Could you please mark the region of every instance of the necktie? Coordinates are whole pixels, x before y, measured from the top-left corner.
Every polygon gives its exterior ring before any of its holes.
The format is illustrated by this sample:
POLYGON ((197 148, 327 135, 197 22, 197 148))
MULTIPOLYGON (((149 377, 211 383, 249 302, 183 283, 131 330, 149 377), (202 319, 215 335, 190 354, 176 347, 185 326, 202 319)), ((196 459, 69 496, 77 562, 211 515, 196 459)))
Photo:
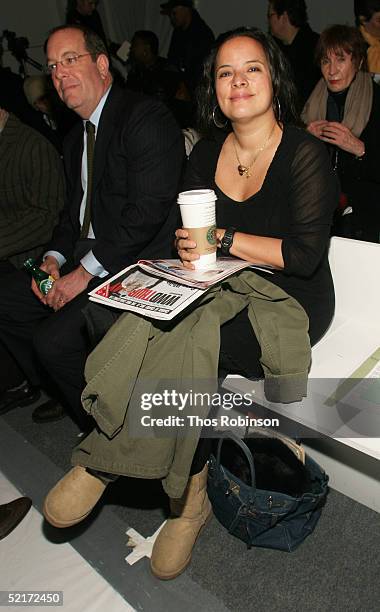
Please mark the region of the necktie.
POLYGON ((85 211, 83 221, 81 232, 81 238, 87 238, 91 220, 91 197, 92 193, 93 171, 93 164, 95 141, 95 126, 90 121, 86 121, 85 125, 87 137, 87 190, 85 211))

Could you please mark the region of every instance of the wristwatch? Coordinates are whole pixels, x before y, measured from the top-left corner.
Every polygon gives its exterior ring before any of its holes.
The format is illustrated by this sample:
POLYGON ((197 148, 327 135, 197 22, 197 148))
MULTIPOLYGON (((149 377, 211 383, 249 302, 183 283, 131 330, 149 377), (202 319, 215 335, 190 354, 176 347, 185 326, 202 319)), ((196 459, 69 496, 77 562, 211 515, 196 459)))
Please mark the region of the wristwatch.
POLYGON ((221 241, 221 251, 222 255, 227 256, 230 254, 230 250, 232 246, 235 232, 236 232, 236 228, 234 227, 230 227, 228 228, 227 228, 221 241))

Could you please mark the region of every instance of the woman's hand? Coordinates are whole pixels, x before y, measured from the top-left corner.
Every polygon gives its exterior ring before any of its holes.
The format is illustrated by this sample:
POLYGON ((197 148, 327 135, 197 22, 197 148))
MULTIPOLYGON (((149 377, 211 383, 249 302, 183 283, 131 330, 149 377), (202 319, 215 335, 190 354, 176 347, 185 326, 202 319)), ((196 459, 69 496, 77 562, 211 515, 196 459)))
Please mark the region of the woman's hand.
MULTIPOLYGON (((284 268, 284 264, 281 247, 282 243, 282 239, 247 234, 236 230, 234 236, 232 245, 229 251, 230 255, 245 260, 254 264, 269 265, 280 270, 284 268)), ((227 229, 217 228, 216 233, 217 243, 217 247, 221 249, 221 242, 227 229)))
POLYGON ((177 249, 179 258, 180 258, 185 268, 193 270, 194 266, 191 262, 199 259, 199 254, 192 252, 192 249, 196 248, 196 243, 193 241, 188 239, 188 231, 184 229, 177 229, 175 233, 176 238, 175 243, 175 248, 177 249))
POLYGON ((328 120, 318 120, 310 123, 307 127, 307 131, 316 137, 320 139, 322 139, 323 132, 323 128, 328 124, 328 120))
POLYGON ((217 228, 216 231, 217 248, 221 248, 221 240, 222 240, 225 233, 226 229, 217 228))
POLYGON ((344 125, 338 122, 326 122, 326 124, 322 129, 322 140, 356 156, 360 157, 364 155, 365 149, 364 143, 359 139, 344 125))

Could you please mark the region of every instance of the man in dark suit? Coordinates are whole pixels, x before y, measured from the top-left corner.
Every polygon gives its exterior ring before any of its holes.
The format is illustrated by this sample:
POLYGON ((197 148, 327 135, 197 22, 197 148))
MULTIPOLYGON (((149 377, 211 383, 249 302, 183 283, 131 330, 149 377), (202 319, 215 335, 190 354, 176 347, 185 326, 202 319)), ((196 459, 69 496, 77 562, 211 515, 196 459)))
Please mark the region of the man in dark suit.
MULTIPOLYGON (((54 85, 63 102, 83 119, 69 134, 64 144, 64 160, 67 185, 67 195, 63 214, 40 266, 56 280, 47 296, 42 296, 33 280, 31 292, 29 278, 22 272, 13 275, 12 280, 0 289, 0 339, 22 368, 26 377, 25 388, 6 391, 0 400, 0 413, 27 402, 28 393, 41 384, 46 373, 81 426, 86 427, 86 419, 80 403, 80 396, 84 383, 83 371, 88 349, 86 326, 82 310, 88 301, 87 292, 112 274, 141 258, 169 257, 177 218, 175 201, 182 165, 184 144, 182 135, 170 113, 159 101, 131 92, 124 91, 112 82, 107 51, 103 42, 97 35, 81 26, 62 26, 52 31, 47 42, 47 61, 54 85)), ((45 420, 56 415, 40 414, 37 409, 35 420, 45 420)))

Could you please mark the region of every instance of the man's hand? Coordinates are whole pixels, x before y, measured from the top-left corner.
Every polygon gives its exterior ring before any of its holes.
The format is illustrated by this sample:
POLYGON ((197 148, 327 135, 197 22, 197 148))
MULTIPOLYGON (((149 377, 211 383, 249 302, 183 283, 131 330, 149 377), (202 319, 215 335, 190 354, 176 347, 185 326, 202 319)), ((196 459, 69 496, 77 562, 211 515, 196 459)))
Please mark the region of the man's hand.
MULTIPOLYGON (((57 260, 52 256, 47 256, 41 265, 40 268, 49 274, 55 281, 60 278, 59 266, 57 260)), ((33 292, 36 296, 43 304, 47 305, 47 299, 46 301, 47 296, 41 293, 34 279, 32 281, 31 288, 33 292)))
POLYGON ((61 277, 55 281, 51 289, 45 297, 46 304, 57 311, 87 288, 89 281, 94 277, 80 264, 75 270, 61 277))

